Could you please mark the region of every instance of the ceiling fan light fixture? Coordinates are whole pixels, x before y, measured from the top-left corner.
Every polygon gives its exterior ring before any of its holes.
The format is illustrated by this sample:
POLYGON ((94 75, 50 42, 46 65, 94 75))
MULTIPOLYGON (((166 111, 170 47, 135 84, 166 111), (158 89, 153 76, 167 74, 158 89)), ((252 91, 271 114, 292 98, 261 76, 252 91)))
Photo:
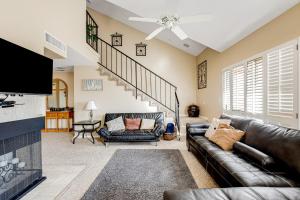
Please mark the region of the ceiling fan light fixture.
POLYGON ((195 23, 202 22, 211 20, 212 16, 210 15, 200 15, 192 16, 180 17, 177 15, 165 15, 158 19, 154 18, 133 17, 129 17, 128 20, 132 21, 143 22, 150 22, 155 23, 161 26, 161 27, 155 30, 151 33, 144 39, 149 40, 153 38, 165 29, 168 29, 172 31, 176 36, 182 40, 184 40, 188 38, 187 34, 178 26, 182 24, 195 23))
POLYGON ((170 29, 175 26, 179 24, 179 17, 178 17, 171 15, 167 15, 169 16, 163 16, 158 23, 159 25, 163 26, 168 29, 170 29))

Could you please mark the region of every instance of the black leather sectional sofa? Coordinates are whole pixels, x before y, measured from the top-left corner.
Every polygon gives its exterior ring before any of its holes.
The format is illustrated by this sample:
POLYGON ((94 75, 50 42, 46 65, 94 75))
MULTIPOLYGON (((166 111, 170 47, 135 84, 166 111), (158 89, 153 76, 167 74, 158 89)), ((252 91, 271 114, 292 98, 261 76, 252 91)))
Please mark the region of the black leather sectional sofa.
POLYGON ((231 124, 234 128, 242 130, 246 133, 242 140, 234 144, 233 151, 224 151, 216 145, 208 140, 204 135, 209 124, 187 124, 187 146, 189 151, 193 152, 202 164, 217 182, 222 187, 228 187, 225 189, 204 189, 184 191, 169 191, 165 193, 165 199, 178 199, 178 195, 187 199, 204 199, 205 195, 216 197, 211 199, 300 199, 300 131, 273 125, 262 124, 254 120, 237 117, 223 115, 219 118, 231 119, 231 124))
POLYGON ((164 116, 162 112, 156 112, 152 113, 109 113, 105 114, 104 127, 100 129, 98 133, 100 137, 104 138, 104 143, 107 144, 109 142, 156 142, 160 140, 160 136, 164 133, 164 116), (121 116, 124 122, 125 118, 131 118, 131 119, 135 118, 148 119, 155 119, 155 128, 152 130, 140 130, 142 129, 134 130, 128 130, 113 132, 108 131, 107 127, 106 126, 106 122, 117 118, 121 116))

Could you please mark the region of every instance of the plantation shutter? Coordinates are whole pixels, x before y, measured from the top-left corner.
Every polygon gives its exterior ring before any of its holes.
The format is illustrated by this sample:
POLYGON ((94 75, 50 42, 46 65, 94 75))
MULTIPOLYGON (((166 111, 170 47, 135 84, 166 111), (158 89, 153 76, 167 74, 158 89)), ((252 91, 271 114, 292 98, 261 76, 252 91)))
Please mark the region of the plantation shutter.
POLYGON ((231 71, 229 70, 223 72, 223 110, 231 110, 231 71))
POLYGON ((237 66, 232 69, 232 110, 235 111, 244 111, 245 105, 244 101, 245 99, 244 94, 245 96, 245 87, 244 89, 245 83, 245 69, 243 65, 239 65, 241 66, 237 66))
POLYGON ((247 102, 247 106, 246 111, 250 113, 257 114, 262 114, 263 112, 263 96, 264 98, 263 89, 263 59, 264 58, 260 57, 259 58, 252 60, 248 61, 247 64, 246 84, 247 102))
POLYGON ((290 44, 286 46, 275 50, 274 50, 267 54, 267 71, 268 69, 267 78, 268 82, 267 107, 267 113, 269 116, 282 117, 295 118, 296 110, 296 101, 297 87, 296 85, 297 81, 295 75, 297 73, 296 68, 297 58, 296 44, 290 44))

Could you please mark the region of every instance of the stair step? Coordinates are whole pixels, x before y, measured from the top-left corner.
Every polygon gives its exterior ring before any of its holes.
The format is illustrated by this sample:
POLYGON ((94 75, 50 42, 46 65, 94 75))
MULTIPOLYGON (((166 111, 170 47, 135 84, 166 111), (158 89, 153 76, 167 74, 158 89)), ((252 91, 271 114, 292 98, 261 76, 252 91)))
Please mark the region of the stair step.
MULTIPOLYGON (((109 81, 113 81, 117 83, 115 85, 124 87, 124 90, 132 92, 132 96, 136 96, 136 88, 120 78, 102 66, 101 65, 98 69, 97 67, 97 71, 99 71, 100 75, 105 76, 107 76, 109 81)), ((164 106, 157 102, 153 99, 147 95, 140 91, 137 91, 137 99, 141 101, 149 103, 148 104, 148 106, 156 108, 156 110, 164 113, 166 117, 173 117, 175 116, 174 113, 164 106)))

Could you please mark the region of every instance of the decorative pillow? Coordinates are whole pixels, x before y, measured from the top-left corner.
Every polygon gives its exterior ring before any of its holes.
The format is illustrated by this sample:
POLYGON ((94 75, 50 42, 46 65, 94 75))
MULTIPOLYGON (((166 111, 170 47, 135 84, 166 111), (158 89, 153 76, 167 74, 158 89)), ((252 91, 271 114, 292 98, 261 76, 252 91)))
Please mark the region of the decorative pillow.
POLYGON ((245 133, 243 131, 235 129, 217 129, 214 134, 209 137, 209 140, 213 142, 222 148, 223 150, 228 151, 232 150, 233 148, 234 143, 241 140, 241 139, 245 133))
POLYGON ((231 121, 232 120, 227 119, 223 119, 213 118, 213 119, 210 125, 205 134, 206 135, 204 136, 208 138, 215 133, 215 131, 219 126, 219 124, 223 124, 230 125, 231 121))
POLYGON ((112 131, 110 132, 117 131, 124 131, 125 129, 125 128, 124 124, 123 119, 122 117, 119 117, 110 121, 106 122, 107 128, 108 126, 108 131, 112 131))
POLYGON ((219 123, 217 130, 218 129, 224 129, 222 128, 229 129, 235 129, 233 127, 228 124, 224 123, 219 123))
POLYGON ((155 120, 153 119, 142 119, 142 121, 140 129, 146 129, 150 130, 154 129, 155 124, 155 120))
POLYGON ((126 130, 138 130, 140 127, 141 122, 141 118, 135 118, 133 119, 129 118, 125 118, 125 126, 126 130))

